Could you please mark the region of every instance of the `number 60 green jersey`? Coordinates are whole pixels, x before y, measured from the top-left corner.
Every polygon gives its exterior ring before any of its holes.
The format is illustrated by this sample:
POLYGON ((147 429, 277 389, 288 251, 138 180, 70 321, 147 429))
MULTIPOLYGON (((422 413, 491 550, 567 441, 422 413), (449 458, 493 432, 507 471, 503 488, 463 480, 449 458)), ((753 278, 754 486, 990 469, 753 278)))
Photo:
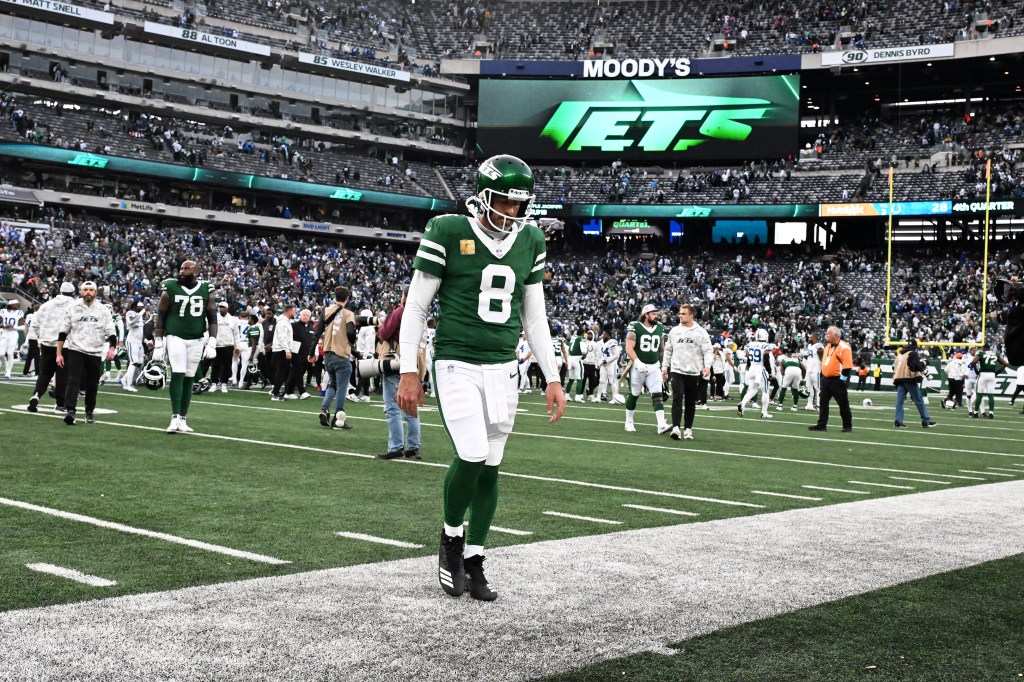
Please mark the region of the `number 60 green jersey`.
POLYGON ((438 292, 439 312, 435 343, 435 360, 456 360, 477 364, 494 364, 516 359, 515 348, 522 328, 521 309, 526 285, 542 282, 545 274, 546 243, 543 233, 535 226, 528 224, 519 232, 508 235, 501 241, 494 240, 474 220, 462 215, 443 215, 430 219, 413 263, 413 268, 442 279, 438 292))
POLYGON ((192 288, 186 289, 175 279, 168 279, 163 282, 163 287, 169 298, 169 306, 164 333, 187 340, 201 339, 208 330, 206 316, 206 310, 210 294, 208 282, 198 281, 192 288))

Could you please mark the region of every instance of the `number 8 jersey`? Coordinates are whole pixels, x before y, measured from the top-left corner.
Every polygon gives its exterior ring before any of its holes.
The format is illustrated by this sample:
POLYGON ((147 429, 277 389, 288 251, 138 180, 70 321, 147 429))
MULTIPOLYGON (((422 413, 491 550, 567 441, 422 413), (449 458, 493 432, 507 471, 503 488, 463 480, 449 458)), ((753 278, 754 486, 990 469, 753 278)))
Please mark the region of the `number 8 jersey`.
POLYGON ((527 224, 521 231, 510 234, 500 241, 495 240, 473 219, 459 215, 443 215, 430 219, 413 263, 414 268, 441 280, 437 296, 440 312, 436 331, 435 360, 456 360, 476 364, 494 364, 515 360, 515 349, 522 327, 521 310, 525 286, 543 281, 546 265, 546 245, 544 235, 535 225, 527 224))

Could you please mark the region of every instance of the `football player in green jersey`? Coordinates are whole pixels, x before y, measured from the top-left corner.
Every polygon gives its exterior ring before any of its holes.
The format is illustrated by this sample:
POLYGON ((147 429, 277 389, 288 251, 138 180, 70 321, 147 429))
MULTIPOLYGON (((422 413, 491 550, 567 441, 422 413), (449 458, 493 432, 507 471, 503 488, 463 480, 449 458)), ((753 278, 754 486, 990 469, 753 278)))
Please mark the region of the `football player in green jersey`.
POLYGON ((202 359, 211 360, 216 357, 217 320, 215 306, 208 283, 197 279, 198 265, 194 260, 186 260, 180 265, 178 278, 163 281, 163 291, 158 304, 154 332, 154 356, 160 358, 166 356, 171 369, 170 390, 172 417, 167 433, 188 433, 193 431, 186 421, 196 371, 202 359))
POLYGON ((663 382, 661 367, 661 349, 664 330, 659 320, 661 313, 654 304, 644 305, 639 319, 629 323, 627 330, 625 352, 630 361, 629 378, 629 394, 625 401, 626 409, 625 431, 635 433, 634 416, 637 402, 645 387, 650 391, 657 422, 657 432, 661 434, 666 432, 671 428, 665 418, 664 409, 663 382))
POLYGON ((590 349, 589 343, 583 335, 585 330, 581 328, 570 339, 567 345, 566 393, 571 399, 574 394, 573 390, 575 385, 576 402, 583 402, 584 384, 584 377, 583 360, 590 349))
POLYGON ((979 414, 983 418, 994 419, 994 399, 996 374, 1006 368, 1008 364, 1007 360, 990 348, 986 348, 976 356, 974 361, 978 374, 977 384, 971 401, 969 414, 974 418, 978 418, 983 397, 988 397, 988 411, 979 414))
POLYGON ((438 575, 441 586, 449 595, 459 596, 468 588, 473 598, 490 602, 497 597, 483 573, 483 549, 498 502, 498 472, 508 435, 512 430, 519 398, 516 344, 523 329, 546 381, 547 410, 554 424, 564 412, 565 398, 555 363, 542 285, 545 273, 546 241, 541 229, 527 222, 533 200, 534 178, 529 166, 515 156, 499 155, 482 162, 477 177, 477 194, 465 202, 472 216, 446 215, 430 219, 417 252, 400 333, 401 378, 396 398, 401 409, 414 416, 424 400, 416 364, 428 309, 436 294, 439 309, 432 374, 435 381, 439 411, 455 452, 443 486, 444 527, 441 534, 438 575), (463 523, 468 511, 468 537, 464 539, 463 523))
POLYGON ((781 364, 783 375, 778 403, 777 410, 782 411, 785 401, 787 389, 792 391, 793 404, 790 411, 798 411, 798 404, 800 397, 799 391, 801 383, 806 372, 806 369, 801 361, 799 352, 794 351, 782 359, 781 364))

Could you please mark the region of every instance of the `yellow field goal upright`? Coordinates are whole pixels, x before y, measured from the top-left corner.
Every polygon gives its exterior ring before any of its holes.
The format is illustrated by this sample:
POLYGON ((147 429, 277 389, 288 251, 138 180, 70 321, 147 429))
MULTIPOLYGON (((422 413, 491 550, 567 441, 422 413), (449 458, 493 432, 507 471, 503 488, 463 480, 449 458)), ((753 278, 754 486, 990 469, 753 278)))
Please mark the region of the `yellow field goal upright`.
MULTIPOLYGON (((991 171, 991 160, 986 160, 986 188, 983 236, 983 277, 981 293, 982 304, 981 317, 981 342, 947 342, 920 340, 918 346, 939 348, 945 357, 945 348, 951 347, 966 348, 984 346, 986 339, 987 313, 988 260, 990 220, 991 171)), ((894 190, 894 168, 889 167, 889 197, 887 243, 885 315, 885 347, 902 346, 903 342, 894 340, 891 333, 892 297, 892 237, 894 206, 893 198, 894 190)))

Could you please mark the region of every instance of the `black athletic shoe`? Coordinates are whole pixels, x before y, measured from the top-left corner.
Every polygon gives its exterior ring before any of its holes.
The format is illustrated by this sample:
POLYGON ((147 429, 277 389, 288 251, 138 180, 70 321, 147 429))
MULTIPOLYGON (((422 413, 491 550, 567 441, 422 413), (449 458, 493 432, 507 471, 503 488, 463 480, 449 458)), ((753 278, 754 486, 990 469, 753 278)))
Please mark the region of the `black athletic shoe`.
POLYGON ((33 395, 30 399, 27 407, 28 411, 34 413, 38 412, 38 407, 39 399, 38 395, 33 395))
POLYGON ((414 449, 405 450, 404 455, 405 459, 412 460, 421 461, 422 457, 418 448, 414 449))
POLYGON ((905 424, 902 422, 894 422, 894 427, 897 428, 907 428, 905 424))
POLYGON ((438 575, 440 584, 446 593, 455 597, 461 596, 465 590, 465 582, 466 576, 463 562, 464 536, 449 537, 442 528, 439 553, 438 575))
POLYGON ((319 415, 319 421, 320 425, 326 428, 331 428, 331 420, 330 416, 327 411, 321 411, 319 415))
POLYGON ((63 418, 64 423, 68 425, 76 425, 76 420, 74 411, 66 411, 66 412, 63 418))
POLYGON ((809 432, 810 431, 825 431, 827 430, 826 426, 820 425, 815 424, 808 427, 809 432))
POLYGON ((487 581, 482 568, 484 557, 483 555, 475 555, 475 556, 464 559, 464 565, 466 576, 466 583, 472 598, 483 601, 492 601, 496 600, 498 596, 497 592, 493 590, 487 581))
POLYGON ((377 459, 386 460, 400 459, 405 457, 405 451, 400 449, 382 454, 376 456, 377 459))
POLYGON ((95 423, 96 420, 94 414, 90 412, 86 412, 86 423, 91 424, 95 423))
POLYGON ((931 428, 937 425, 938 424, 934 421, 923 421, 922 424, 922 428, 931 428))
POLYGON ((842 433, 850 433, 853 431, 852 427, 844 427, 841 429, 842 433))

